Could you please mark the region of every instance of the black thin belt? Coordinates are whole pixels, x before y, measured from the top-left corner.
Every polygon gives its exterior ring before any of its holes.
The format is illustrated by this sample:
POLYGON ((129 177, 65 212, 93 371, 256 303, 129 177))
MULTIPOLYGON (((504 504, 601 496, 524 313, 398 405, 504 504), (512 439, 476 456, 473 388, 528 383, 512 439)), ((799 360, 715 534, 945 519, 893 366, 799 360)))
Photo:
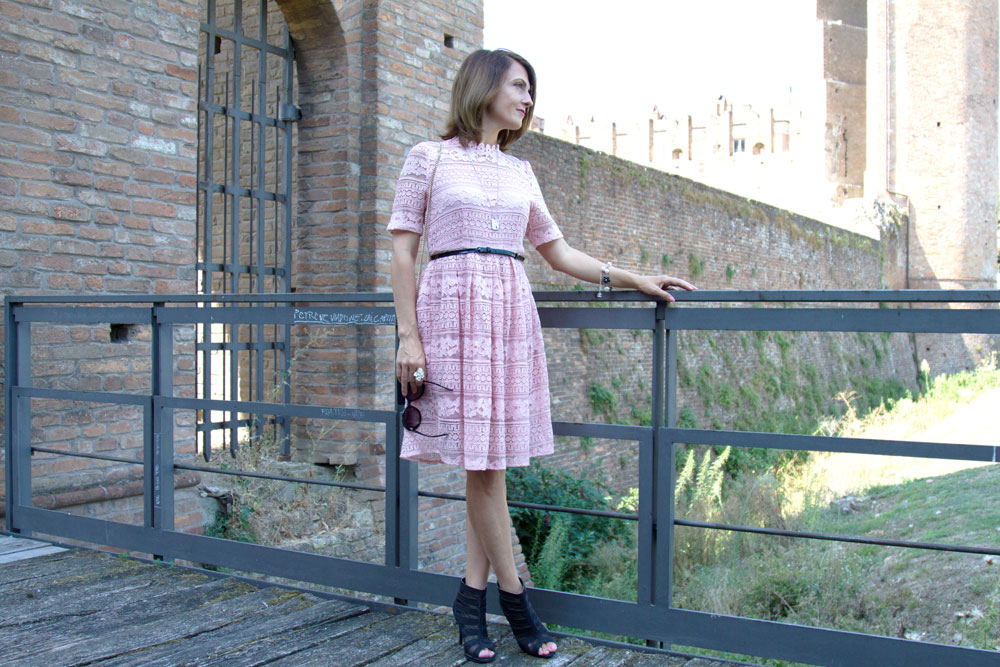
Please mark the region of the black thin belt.
POLYGON ((486 247, 478 247, 476 248, 469 248, 446 251, 430 255, 430 259, 433 260, 445 257, 462 254, 471 253, 494 254, 512 257, 517 260, 524 262, 524 256, 512 251, 501 249, 486 247))

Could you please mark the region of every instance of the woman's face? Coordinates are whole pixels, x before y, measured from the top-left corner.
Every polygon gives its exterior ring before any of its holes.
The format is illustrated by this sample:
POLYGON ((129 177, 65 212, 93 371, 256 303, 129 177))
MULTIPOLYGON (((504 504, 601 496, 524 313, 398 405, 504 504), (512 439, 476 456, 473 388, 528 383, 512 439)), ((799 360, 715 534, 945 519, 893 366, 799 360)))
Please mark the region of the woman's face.
POLYGON ((513 59, 496 94, 484 113, 482 124, 484 136, 494 129, 497 133, 501 130, 516 130, 520 128, 532 103, 528 73, 524 67, 513 59))

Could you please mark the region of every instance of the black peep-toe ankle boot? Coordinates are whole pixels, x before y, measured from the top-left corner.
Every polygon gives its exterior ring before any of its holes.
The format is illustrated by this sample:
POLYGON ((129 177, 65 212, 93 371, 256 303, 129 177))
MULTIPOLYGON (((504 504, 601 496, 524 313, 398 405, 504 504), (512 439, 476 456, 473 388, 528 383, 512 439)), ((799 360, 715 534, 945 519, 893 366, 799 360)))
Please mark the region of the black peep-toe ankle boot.
POLYGON ((521 581, 522 592, 518 594, 508 593, 500 588, 500 605, 506 617, 517 642, 522 651, 530 655, 547 659, 556 655, 556 650, 546 655, 539 652, 546 643, 555 642, 546 627, 538 618, 527 598, 526 589, 521 581))
POLYGON ((486 590, 475 589, 467 585, 463 577, 458 594, 453 605, 453 611, 456 622, 459 627, 459 642, 463 647, 466 659, 479 663, 489 663, 494 660, 496 653, 495 645, 487 634, 486 623, 486 590), (493 651, 493 655, 488 657, 479 657, 483 650, 493 651))

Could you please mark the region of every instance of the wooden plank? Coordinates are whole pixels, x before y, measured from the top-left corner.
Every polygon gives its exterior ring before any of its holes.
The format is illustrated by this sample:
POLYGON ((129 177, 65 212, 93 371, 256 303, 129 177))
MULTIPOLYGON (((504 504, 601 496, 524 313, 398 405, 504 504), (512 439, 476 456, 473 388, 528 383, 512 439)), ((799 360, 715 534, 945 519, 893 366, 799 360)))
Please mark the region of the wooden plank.
POLYGON ((89 558, 81 558, 81 554, 88 553, 74 550, 69 550, 62 552, 26 561, 20 561, 6 564, 0 567, 0 591, 5 587, 36 579, 44 580, 60 573, 68 566, 81 569, 87 566, 79 564, 89 562, 89 567, 95 570, 106 567, 100 560, 89 558))
MULTIPOLYGON (((258 589, 246 594, 201 607, 194 613, 173 616, 151 622, 135 619, 127 632, 105 633, 96 637, 75 637, 43 651, 34 653, 26 658, 38 665, 64 665, 112 659, 125 655, 137 653, 147 648, 190 638, 226 626, 239 619, 256 613, 271 601, 279 597, 282 591, 274 589, 258 589)), ((6 652, 0 659, 0 665, 15 664, 21 665, 28 664, 25 658, 9 660, 6 652)))
POLYGON ((146 597, 138 596, 126 604, 51 611, 32 622, 21 622, 12 626, 0 625, 0 639, 17 647, 17 652, 27 655, 58 649, 62 645, 82 639, 118 632, 130 632, 138 620, 144 623, 152 623, 186 613, 194 613, 209 601, 246 594, 245 589, 234 591, 231 583, 224 580, 210 580, 201 586, 179 588, 175 587, 166 594, 146 597))
POLYGON ((0 539, 0 555, 44 546, 48 546, 48 543, 38 541, 25 538, 20 538, 9 536, 2 536, 0 539))
MULTIPOLYGON (((452 615, 413 611, 399 613, 373 612, 360 602, 324 600, 307 593, 228 578, 216 578, 205 573, 161 564, 150 564, 94 551, 74 550, 1 566, 0 576, 0 665, 37 666, 102 662, 106 664, 164 667, 180 664, 217 665, 257 665, 277 663, 299 667, 345 665, 453 667, 465 662, 452 615)), ((659 665, 721 667, 732 663, 593 646, 580 640, 561 637, 559 654, 544 663, 546 667, 602 665, 659 665)), ((490 624, 490 631, 497 643, 497 661, 509 666, 539 666, 539 660, 521 652, 506 625, 490 624)))
POLYGON ((396 667, 402 665, 411 665, 423 667, 451 667, 465 663, 462 647, 457 643, 458 631, 451 614, 437 614, 422 612, 424 622, 419 629, 424 637, 407 645, 402 646, 393 652, 389 653, 370 663, 370 667, 396 667))
POLYGON ((365 624, 370 611, 365 607, 337 600, 325 601, 314 597, 280 589, 273 589, 282 594, 266 607, 222 627, 190 637, 181 642, 172 642, 149 647, 106 661, 105 665, 133 665, 140 664, 144 667, 171 667, 175 665, 196 663, 203 665, 219 663, 238 664, 251 664, 239 657, 251 653, 258 659, 252 662, 260 663, 271 657, 280 657, 285 650, 292 650, 283 643, 288 634, 314 627, 322 627, 321 635, 334 635, 348 633, 365 624))
POLYGON ((367 665, 372 661, 397 652, 421 639, 427 630, 427 620, 424 614, 416 612, 405 612, 400 614, 381 614, 377 621, 360 628, 349 634, 333 638, 321 638, 313 646, 289 655, 273 663, 278 665, 302 667, 316 667, 334 665, 345 667, 367 665))
POLYGON ((0 565, 17 561, 29 559, 43 556, 64 551, 66 549, 50 545, 45 545, 36 548, 26 549, 7 553, 0 555, 0 565))
MULTIPOLYGON (((294 665, 296 657, 314 647, 333 640, 344 639, 350 642, 358 631, 384 619, 388 614, 368 611, 368 613, 341 619, 334 616, 311 624, 279 628, 266 636, 248 639, 237 646, 231 646, 221 653, 213 653, 210 658, 199 660, 199 666, 232 665, 256 665, 278 663, 290 656, 294 665)), ((335 661, 328 661, 327 665, 340 665, 335 661)))
MULTIPOLYGON (((0 608, 5 611, 3 625, 32 623, 56 615, 93 613, 106 608, 114 608, 134 599, 147 599, 170 589, 176 585, 160 568, 146 566, 136 561, 105 558, 103 568, 95 570, 90 567, 74 568, 70 562, 59 572, 44 580, 34 580, 6 587, 0 593, 0 608)), ((88 565, 85 560, 76 564, 88 565)))
MULTIPOLYGON (((634 663, 630 662, 636 657, 634 653, 630 651, 610 648, 601 646, 595 648, 580 655, 569 664, 575 667, 617 667, 630 666, 634 663)), ((676 664, 664 661, 662 664, 669 665, 676 664)))

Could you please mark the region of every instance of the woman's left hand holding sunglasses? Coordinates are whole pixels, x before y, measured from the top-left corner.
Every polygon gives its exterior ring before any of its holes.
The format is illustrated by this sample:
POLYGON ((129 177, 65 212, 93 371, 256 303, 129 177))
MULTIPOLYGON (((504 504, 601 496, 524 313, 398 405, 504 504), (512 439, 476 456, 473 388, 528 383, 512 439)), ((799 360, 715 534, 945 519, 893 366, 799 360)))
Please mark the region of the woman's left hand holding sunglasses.
POLYGON ((406 337, 401 335, 396 357, 396 374, 404 395, 415 392, 424 380, 425 366, 426 362, 423 347, 418 335, 414 334, 406 337), (421 372, 417 373, 419 368, 421 372))

